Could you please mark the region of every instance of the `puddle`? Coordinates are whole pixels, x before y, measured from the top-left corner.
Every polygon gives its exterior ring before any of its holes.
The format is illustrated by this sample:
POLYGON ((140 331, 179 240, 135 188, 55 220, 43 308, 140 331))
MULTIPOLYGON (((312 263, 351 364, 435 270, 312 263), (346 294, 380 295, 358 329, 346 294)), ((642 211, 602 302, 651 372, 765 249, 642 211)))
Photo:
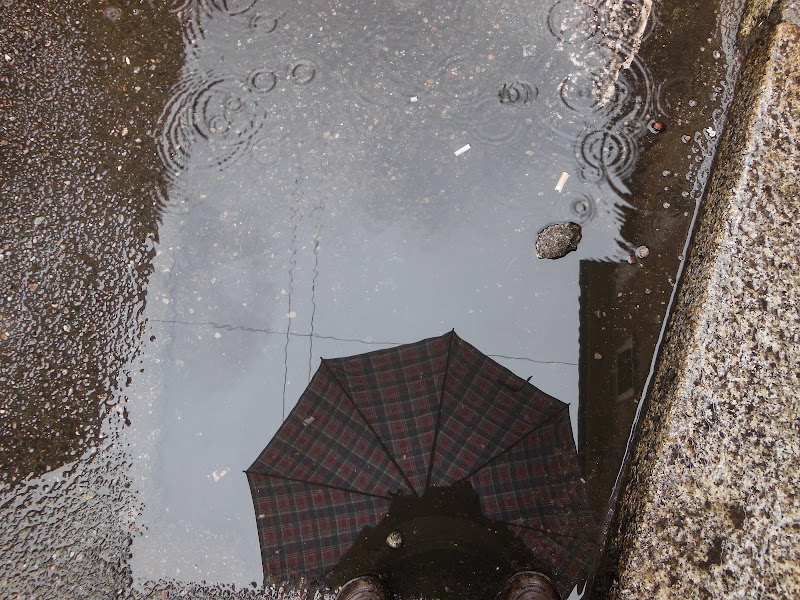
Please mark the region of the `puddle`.
MULTIPOLYGON (((649 2, 592 3, 563 0, 553 3, 448 1, 268 2, 257 0, 186 0, 154 14, 152 7, 104 6, 38 36, 22 25, 13 46, 38 58, 26 73, 6 64, 6 81, 28 82, 34 107, 47 103, 33 77, 58 64, 64 77, 51 83, 82 111, 62 102, 28 126, 59 133, 60 153, 31 144, 33 160, 21 159, 15 193, 40 199, 6 219, 5 269, 18 264, 26 276, 7 291, 10 314, 43 313, 25 328, 23 316, 11 318, 5 334, 18 354, 38 347, 47 367, 17 360, 16 395, 3 409, 16 417, 2 444, 18 457, 0 501, 15 550, 0 575, 22 595, 39 586, 83 596, 105 592, 128 596, 189 594, 194 597, 261 594, 262 560, 246 470, 286 420, 323 359, 355 355, 444 335, 451 330, 515 375, 566 405, 581 476, 572 492, 588 495, 596 524, 604 517, 680 264, 680 255, 706 178, 728 92, 721 84, 692 84, 680 74, 694 70, 699 52, 707 82, 729 79, 714 15, 694 23, 709 44, 660 59, 650 38, 669 40, 674 14, 655 14, 649 2), (536 258, 536 235, 548 225, 570 221, 582 226, 578 249, 555 261, 536 258), (58 175, 35 181, 42 164, 58 175), (101 99, 114 89, 106 114, 101 99), (76 130, 60 125, 71 114, 76 130), (69 54, 70 41, 86 53, 69 54), (101 121, 102 135, 88 126, 101 121)), ((446 577, 459 573, 456 563, 438 556, 446 577)), ((297 594, 297 585, 266 593, 297 594)), ((585 571, 571 593, 578 598, 585 571)))

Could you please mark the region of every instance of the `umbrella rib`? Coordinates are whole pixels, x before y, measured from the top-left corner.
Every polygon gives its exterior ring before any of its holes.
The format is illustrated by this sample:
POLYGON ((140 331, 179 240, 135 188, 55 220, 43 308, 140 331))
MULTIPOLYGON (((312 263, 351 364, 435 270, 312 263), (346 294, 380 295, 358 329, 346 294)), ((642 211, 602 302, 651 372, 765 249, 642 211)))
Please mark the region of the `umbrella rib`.
MULTIPOLYGON (((509 452, 515 447, 535 432, 553 421, 560 416, 564 411, 568 410, 569 406, 565 404, 561 408, 548 418, 526 433, 513 443, 501 452, 497 454, 462 478, 461 480, 465 480, 470 478, 483 469, 509 452)), ((572 507, 568 507, 568 510, 572 511, 572 507)))
POLYGON ((386 456, 394 466, 405 482, 411 492, 416 496, 418 495, 412 483, 404 471, 388 449, 385 444, 366 417, 357 405, 354 399, 349 392, 344 386, 328 363, 328 360, 322 359, 322 363, 330 374, 342 392, 362 419, 382 449, 386 456))
POLYGON ((442 408, 449 373, 450 361, 455 333, 454 328, 450 333, 450 339, 448 345, 448 351, 441 391, 439 405, 436 418, 428 470, 425 486, 426 491, 429 489, 431 481, 438 437, 440 429, 442 408))
POLYGON ((564 411, 568 410, 569 405, 564 405, 555 413, 532 429, 531 429, 502 451, 495 455, 484 463, 463 477, 461 480, 467 480, 478 472, 506 454, 528 437, 535 432, 548 424, 560 416, 564 411))
POLYGON ((320 482, 317 482, 268 473, 260 473, 248 471, 244 471, 248 475, 254 475, 273 478, 307 485, 314 486, 370 497, 387 500, 391 500, 391 497, 372 493, 349 489, 320 482))

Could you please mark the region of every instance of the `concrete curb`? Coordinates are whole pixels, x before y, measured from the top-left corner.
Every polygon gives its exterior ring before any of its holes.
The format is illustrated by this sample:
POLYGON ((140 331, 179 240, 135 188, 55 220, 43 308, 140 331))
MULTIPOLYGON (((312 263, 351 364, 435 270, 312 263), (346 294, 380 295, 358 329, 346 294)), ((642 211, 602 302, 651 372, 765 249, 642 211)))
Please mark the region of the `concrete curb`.
MULTIPOLYGON (((800 221, 800 26, 781 21, 752 41, 698 224, 675 306, 662 347, 657 369, 636 435, 636 445, 616 517, 610 530, 605 562, 599 566, 593 598, 800 598, 800 462, 800 436, 797 413, 800 384, 800 272, 797 267, 800 221)), ((748 36, 768 11, 759 3, 762 16, 748 19, 748 36)))

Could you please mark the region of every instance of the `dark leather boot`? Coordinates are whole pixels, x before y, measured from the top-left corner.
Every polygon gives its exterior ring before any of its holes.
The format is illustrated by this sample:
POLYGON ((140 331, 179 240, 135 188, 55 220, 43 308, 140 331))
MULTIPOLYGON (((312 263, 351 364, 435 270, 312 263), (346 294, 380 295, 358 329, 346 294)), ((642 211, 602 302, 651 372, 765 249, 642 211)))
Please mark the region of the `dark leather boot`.
POLYGON ((336 596, 335 600, 390 600, 390 595, 387 589, 377 578, 369 576, 361 576, 351 580, 342 586, 336 596))
POLYGON ((561 600, 560 595, 552 581, 543 574, 532 571, 523 571, 516 574, 509 579, 504 588, 497 598, 497 600, 561 600))

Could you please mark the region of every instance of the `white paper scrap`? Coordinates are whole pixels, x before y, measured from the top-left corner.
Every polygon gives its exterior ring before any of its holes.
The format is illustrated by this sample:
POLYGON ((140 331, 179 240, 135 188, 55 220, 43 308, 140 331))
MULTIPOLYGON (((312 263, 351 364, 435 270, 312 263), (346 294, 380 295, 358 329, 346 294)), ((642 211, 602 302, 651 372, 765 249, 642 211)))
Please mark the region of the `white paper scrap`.
POLYGON ((215 480, 213 481, 218 482, 225 476, 230 472, 230 468, 225 467, 227 468, 217 470, 211 473, 211 477, 215 480))
POLYGON ((566 172, 562 172, 562 174, 555 188, 555 191, 560 192, 562 191, 567 180, 570 174, 566 172))
POLYGON ((470 144, 466 144, 466 145, 462 147, 454 152, 455 156, 459 156, 461 155, 470 149, 471 149, 471 145, 470 144))

